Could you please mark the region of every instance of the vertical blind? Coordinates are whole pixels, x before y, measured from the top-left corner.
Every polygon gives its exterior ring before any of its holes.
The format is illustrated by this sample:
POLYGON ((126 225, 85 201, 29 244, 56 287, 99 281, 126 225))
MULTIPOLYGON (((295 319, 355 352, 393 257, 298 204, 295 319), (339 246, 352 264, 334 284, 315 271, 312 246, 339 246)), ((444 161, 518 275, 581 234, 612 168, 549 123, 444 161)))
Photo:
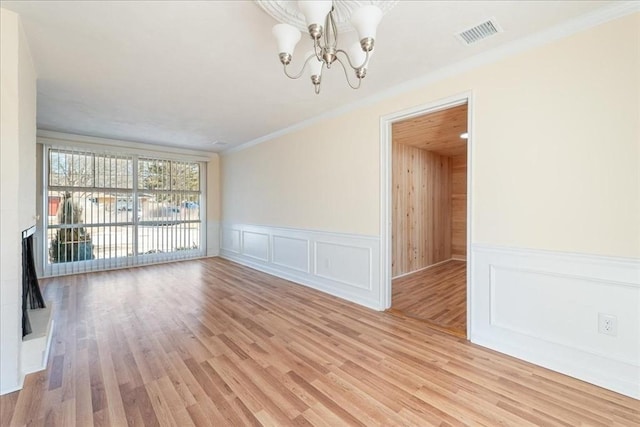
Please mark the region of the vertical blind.
POLYGON ((45 207, 46 214, 44 270, 46 275, 56 275, 123 267, 141 264, 202 256, 204 229, 201 214, 205 201, 201 190, 205 165, 200 162, 173 160, 119 153, 106 153, 64 148, 47 147, 45 163, 46 196, 45 207))

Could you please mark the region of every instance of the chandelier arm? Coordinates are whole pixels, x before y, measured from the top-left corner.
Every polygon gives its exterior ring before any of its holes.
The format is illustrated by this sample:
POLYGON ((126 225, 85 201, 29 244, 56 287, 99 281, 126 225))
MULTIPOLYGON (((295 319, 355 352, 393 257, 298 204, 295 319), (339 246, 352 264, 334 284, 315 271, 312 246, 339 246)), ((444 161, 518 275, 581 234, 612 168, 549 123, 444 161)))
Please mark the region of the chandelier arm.
POLYGON ((324 61, 321 66, 319 75, 311 77, 312 82, 314 85, 314 91, 317 96, 320 92, 321 88, 322 80, 321 81, 322 72, 325 66, 325 65, 324 61))
POLYGON ((370 56, 370 52, 369 51, 365 51, 366 55, 365 59, 361 65, 359 66, 354 66, 348 53, 342 49, 338 49, 336 52, 336 56, 338 52, 339 53, 343 53, 346 58, 350 67, 355 70, 366 68, 368 65, 369 60, 370 56))
POLYGON ((311 58, 314 58, 314 55, 310 55, 305 61, 299 73, 295 75, 290 75, 287 70, 287 65, 285 64, 283 65, 283 69, 286 76, 291 79, 297 79, 301 77, 304 72, 305 69, 311 58))
POLYGON ((313 50, 317 59, 322 62, 323 62, 322 55, 322 47, 319 41, 319 39, 314 39, 313 41, 314 45, 314 49, 313 50))
POLYGON ((343 70, 345 75, 345 79, 346 79, 349 86, 353 89, 359 89, 361 85, 362 79, 358 77, 358 82, 357 86, 354 86, 351 82, 348 75, 347 70, 343 62, 340 58, 336 57, 337 62, 339 62, 343 70))

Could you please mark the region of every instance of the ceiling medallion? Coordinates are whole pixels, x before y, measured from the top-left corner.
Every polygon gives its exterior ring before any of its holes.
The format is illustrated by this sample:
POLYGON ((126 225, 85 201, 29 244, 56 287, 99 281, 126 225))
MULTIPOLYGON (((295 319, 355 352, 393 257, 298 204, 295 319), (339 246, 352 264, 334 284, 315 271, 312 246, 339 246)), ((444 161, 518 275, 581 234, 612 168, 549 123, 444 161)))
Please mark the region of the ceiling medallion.
POLYGON ((322 71, 330 68, 333 63, 338 62, 343 69, 348 85, 354 89, 358 89, 366 73, 370 57, 373 53, 377 26, 385 13, 395 5, 398 1, 360 1, 330 0, 310 1, 255 0, 260 7, 281 23, 274 26, 272 31, 277 40, 279 56, 286 76, 293 79, 300 78, 306 69, 314 86, 315 93, 319 94, 320 90, 322 71), (307 32, 313 41, 313 51, 307 52, 302 68, 298 74, 290 74, 287 68, 292 59, 294 49, 301 37, 301 32, 307 32), (344 49, 338 47, 338 34, 353 31, 357 31, 359 41, 344 49), (350 79, 347 69, 354 71, 357 81, 354 85, 350 79))
MULTIPOLYGON (((298 7, 296 1, 286 0, 254 0, 262 9, 279 22, 292 25, 301 31, 307 32, 308 28, 305 17, 298 7)), ((349 20, 353 12, 363 6, 368 5, 373 5, 378 7, 385 14, 394 7, 398 0, 385 0, 381 1, 369 0, 333 0, 334 18, 339 32, 346 32, 355 31, 349 20)))

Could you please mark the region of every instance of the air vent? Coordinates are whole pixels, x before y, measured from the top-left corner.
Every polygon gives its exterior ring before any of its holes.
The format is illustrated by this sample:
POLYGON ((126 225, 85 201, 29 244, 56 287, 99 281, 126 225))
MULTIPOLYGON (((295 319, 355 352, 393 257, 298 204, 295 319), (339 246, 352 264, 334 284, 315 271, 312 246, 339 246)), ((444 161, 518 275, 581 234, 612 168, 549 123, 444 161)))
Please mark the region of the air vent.
POLYGON ((493 18, 474 26, 466 30, 460 32, 455 35, 462 43, 466 45, 470 45, 494 35, 504 31, 493 18))

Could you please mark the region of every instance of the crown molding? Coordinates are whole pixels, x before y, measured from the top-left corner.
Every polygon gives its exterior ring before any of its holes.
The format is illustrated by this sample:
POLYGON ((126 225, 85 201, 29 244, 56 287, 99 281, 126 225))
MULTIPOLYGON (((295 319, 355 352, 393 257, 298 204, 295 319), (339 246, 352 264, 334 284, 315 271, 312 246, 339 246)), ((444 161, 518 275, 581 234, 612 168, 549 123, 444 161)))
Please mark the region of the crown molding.
POLYGON ((462 61, 449 65, 420 77, 413 79, 341 107, 319 115, 222 151, 221 156, 244 150, 254 146, 305 128, 322 121, 342 115, 360 108, 368 106, 389 98, 408 92, 463 73, 479 67, 558 40, 630 14, 640 12, 640 1, 619 1, 590 13, 580 16, 548 29, 479 54, 462 61))
POLYGON ((36 135, 37 143, 57 145, 74 145, 117 148, 123 151, 139 153, 143 152, 150 153, 160 153, 166 155, 178 155, 200 161, 208 161, 219 155, 216 153, 187 149, 169 146, 156 145, 145 143, 91 136, 40 129, 38 129, 36 135))

